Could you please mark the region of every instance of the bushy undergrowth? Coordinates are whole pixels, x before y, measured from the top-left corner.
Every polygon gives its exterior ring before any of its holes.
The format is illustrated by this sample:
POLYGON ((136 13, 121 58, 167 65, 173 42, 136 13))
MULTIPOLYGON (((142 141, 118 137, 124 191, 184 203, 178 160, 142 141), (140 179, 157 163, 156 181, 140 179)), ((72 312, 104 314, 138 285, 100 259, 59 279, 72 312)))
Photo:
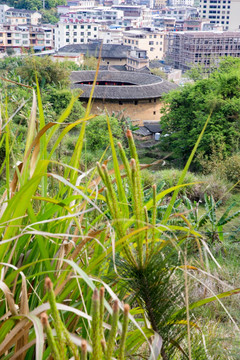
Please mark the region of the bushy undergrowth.
MULTIPOLYGON (((217 176, 217 174, 204 175, 187 172, 185 179, 185 183, 192 184, 185 188, 180 189, 179 196, 185 195, 192 201, 199 201, 204 202, 204 194, 212 195, 216 201, 222 200, 224 203, 229 197, 228 191, 233 185, 226 180, 225 180, 217 176)), ((176 186, 180 178, 182 172, 178 169, 169 169, 153 172, 150 170, 146 169, 142 171, 142 176, 143 186, 145 189, 150 188, 153 184, 157 184, 157 188, 167 189, 173 186, 176 186)))
MULTIPOLYGON (((214 258, 208 246, 206 237, 201 233, 194 202, 182 211, 178 197, 192 190, 194 175, 187 174, 192 158, 203 135, 206 124, 183 171, 164 175, 165 189, 159 183, 149 186, 153 178, 143 180, 149 189, 147 198, 142 183, 142 172, 131 131, 127 130, 128 152, 114 140, 110 119, 106 117, 111 155, 111 165, 108 169, 109 159, 102 157, 97 165, 90 169, 82 168, 81 161, 84 152, 86 123, 94 118, 90 113, 91 97, 86 111, 81 118, 73 122, 67 121, 77 98, 72 97, 68 106, 60 116, 57 122, 48 122, 44 115, 39 88, 37 85, 37 97, 33 88, 32 106, 23 156, 17 158, 12 150, 16 137, 11 127, 12 123, 7 112, 7 104, 3 104, 3 117, 0 141, 5 150, 5 159, 0 171, 4 176, 4 192, 0 202, 0 265, 1 269, 0 344, 0 357, 5 360, 14 356, 20 359, 46 359, 51 357, 64 359, 86 357, 96 360, 107 359, 140 359, 144 356, 150 360, 175 360, 179 358, 195 359, 207 356, 207 349, 201 335, 201 313, 196 310, 216 300, 222 306, 222 299, 240 292, 239 288, 220 293, 214 290, 209 297, 198 298, 194 302, 189 295, 190 279, 204 272, 207 278, 211 277, 203 260, 203 249, 207 265, 209 258, 214 258), (64 164, 57 154, 62 141, 75 127, 78 134, 68 162, 64 164), (128 327, 122 312, 118 323, 117 306, 124 310, 123 301, 131 306, 128 327), (96 307, 97 289, 105 287, 105 299, 96 307), (51 279, 47 281, 47 295, 44 284, 46 275, 51 279), (190 190, 185 190, 189 186, 183 181, 190 181, 190 190), (40 320, 40 316, 44 311, 48 314, 40 320), (127 333, 124 349, 121 344, 127 333), (105 331, 99 326, 99 321, 104 325, 105 331), (44 336, 44 329, 47 334, 47 342, 44 336), (84 355, 82 342, 84 338, 84 355)), ((204 220, 212 218, 214 202, 213 198, 206 198, 207 212, 204 220)))

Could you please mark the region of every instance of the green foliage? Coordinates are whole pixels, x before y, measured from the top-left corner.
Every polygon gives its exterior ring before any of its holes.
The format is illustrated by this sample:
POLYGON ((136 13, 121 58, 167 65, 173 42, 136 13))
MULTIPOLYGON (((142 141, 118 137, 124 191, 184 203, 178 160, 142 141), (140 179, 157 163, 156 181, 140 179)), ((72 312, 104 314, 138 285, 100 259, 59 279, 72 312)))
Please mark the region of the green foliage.
POLYGON ((150 68, 150 72, 155 75, 161 77, 163 79, 167 80, 167 74, 162 70, 158 68, 150 68))
POLYGON ((97 68, 98 59, 96 57, 90 56, 92 57, 86 56, 85 57, 84 61, 82 66, 81 64, 81 69, 84 70, 96 70, 97 68))
MULTIPOLYGON (((55 360, 65 360, 69 359, 69 354, 73 355, 75 360, 86 360, 89 352, 89 359, 100 360, 111 360, 114 351, 116 354, 117 347, 115 348, 116 339, 119 317, 119 305, 118 300, 114 300, 111 322, 111 330, 107 336, 103 323, 104 313, 104 288, 100 288, 100 297, 97 289, 94 290, 92 300, 91 345, 92 347, 90 352, 90 347, 85 340, 78 340, 76 345, 76 340, 68 331, 64 323, 62 322, 56 301, 52 283, 50 279, 46 278, 45 282, 46 286, 48 299, 50 306, 52 321, 49 325, 47 313, 41 314, 41 319, 44 330, 47 336, 48 346, 47 351, 50 351, 51 357, 55 360), (51 324, 52 323, 56 332, 56 336, 53 335, 51 324), (105 341, 104 331, 108 339, 105 341), (80 342, 82 346, 77 346, 80 342)), ((125 358, 124 353, 126 338, 128 330, 129 304, 124 306, 123 325, 120 340, 119 357, 115 354, 115 359, 124 360, 125 358)))
MULTIPOLYGON (((103 114, 102 116, 98 116, 94 119, 88 122, 86 129, 86 133, 87 149, 91 150, 93 152, 97 150, 105 150, 106 148, 109 144, 109 138, 108 129, 107 125, 106 118, 103 114)), ((123 137, 124 136, 118 120, 115 118, 111 117, 110 120, 111 127, 115 142, 120 141, 122 141, 123 137)))
POLYGON ((54 24, 58 22, 59 20, 59 15, 56 9, 48 9, 50 10, 45 9, 41 9, 42 19, 42 23, 50 24, 54 24))
MULTIPOLYGON (((37 10, 42 9, 43 4, 42 0, 9 0, 4 3, 8 3, 11 6, 16 7, 14 8, 33 10, 37 10)), ((45 5, 46 9, 49 9, 54 8, 59 5, 64 5, 66 4, 66 0, 45 0, 45 5)))
POLYGON ((198 230, 204 230, 205 234, 209 240, 213 243, 216 241, 223 241, 224 237, 223 227, 234 219, 240 215, 240 210, 236 211, 230 215, 230 212, 235 205, 234 201, 231 205, 229 205, 222 215, 218 219, 216 211, 220 205, 222 201, 215 202, 213 196, 209 196, 209 198, 206 194, 204 198, 205 202, 205 212, 199 217, 199 209, 195 202, 193 205, 189 200, 190 199, 185 198, 185 204, 188 210, 192 210, 189 215, 189 218, 198 230))
POLYGON ((164 133, 170 135, 162 139, 162 148, 168 151, 172 151, 181 164, 185 162, 188 157, 209 114, 212 113, 209 123, 198 150, 206 155, 211 155, 211 145, 213 141, 216 146, 222 145, 224 157, 228 156, 234 152, 238 147, 240 136, 240 121, 239 117, 240 109, 240 94, 239 90, 240 84, 240 61, 238 58, 238 64, 236 60, 233 66, 228 64, 228 72, 223 73, 222 68, 227 68, 224 60, 219 69, 212 73, 209 78, 197 81, 193 84, 188 84, 179 90, 174 91, 165 96, 165 106, 161 120, 161 123, 164 133))
MULTIPOLYGON (((44 98, 50 103, 56 114, 58 116, 62 113, 64 109, 66 109, 70 102, 73 95, 73 94, 71 90, 67 89, 62 89, 52 88, 52 87, 48 89, 47 93, 44 98)), ((69 122, 73 122, 81 118, 84 114, 85 110, 79 101, 78 101, 76 102, 75 102, 70 115, 69 116, 67 121, 69 122)), ((77 95, 77 91, 76 93, 74 95, 77 95)))
POLYGON ((68 86, 69 84, 69 79, 70 71, 61 64, 53 61, 50 57, 46 57, 42 58, 38 57, 30 58, 32 57, 27 57, 23 59, 22 66, 18 67, 16 70, 17 75, 22 79, 24 83, 32 86, 36 81, 36 76, 37 76, 40 87, 43 87, 49 85, 68 86))
MULTIPOLYGON (((91 357, 90 351, 86 357, 87 341, 94 349, 94 359, 103 359, 102 352, 108 360, 112 357, 121 360, 125 357, 129 360, 141 358, 151 359, 155 358, 172 359, 188 354, 187 329, 199 329, 200 325, 192 314, 197 308, 217 299, 221 305, 221 299, 240 292, 232 287, 219 295, 217 291, 208 298, 202 297, 188 306, 187 277, 202 271, 206 274, 204 265, 199 265, 197 255, 192 267, 191 259, 186 259, 187 244, 201 243, 202 237, 195 227, 195 223, 186 218, 191 211, 178 212, 180 201, 177 197, 183 185, 191 160, 202 137, 202 132, 187 164, 177 181, 177 185, 165 190, 158 189, 154 183, 147 200, 142 186, 141 169, 131 130, 127 131, 130 161, 121 143, 115 149, 114 120, 106 118, 108 141, 112 154, 111 169, 107 169, 108 160, 103 155, 97 167, 81 168, 82 154, 88 151, 88 139, 84 149, 85 130, 95 121, 94 115, 90 115, 91 100, 82 118, 69 123, 68 119, 78 98, 73 96, 66 109, 58 110, 60 114, 56 121, 50 122, 44 110, 47 105, 43 103, 38 85, 36 94, 34 89, 24 87, 24 91, 30 91, 31 111, 22 140, 23 151, 17 159, 14 146, 17 136, 12 117, 14 108, 9 108, 9 96, 13 105, 15 84, 3 87, 4 100, 1 105, 2 117, 0 140, 5 152, 5 158, 0 173, 4 181, 4 190, 0 204, 0 258, 1 268, 0 295, 1 307, 0 356, 5 360, 14 356, 24 359, 47 359, 51 355, 56 358, 91 357), (74 134, 75 145, 65 165, 58 153, 67 134, 74 134), (131 325, 128 333, 126 314, 119 313, 123 331, 119 322, 117 304, 121 307, 122 301, 127 301, 132 308, 129 318, 131 325), (106 301, 99 299, 95 289, 99 282, 106 290, 106 301), (52 281, 47 283, 47 295, 43 284, 46 274, 52 281), (47 315, 40 322, 39 315, 49 311, 49 323, 47 315), (106 324, 112 314, 112 330, 106 324), (110 304, 110 299, 114 299, 113 310, 110 304), (102 340, 100 349, 99 341, 105 336, 106 343, 102 340), (47 343, 44 338, 43 327, 47 336, 47 343), (80 337, 87 340, 79 344, 80 337), (94 321, 90 318, 91 308, 94 321), (16 160, 20 160, 17 168, 16 160), (102 322, 106 330, 101 327, 102 322)), ((51 101, 58 97, 65 105, 69 102, 68 94, 57 91, 51 101)), ((96 120, 95 128, 100 132, 105 123, 101 118, 96 120)), ((47 96, 48 87, 41 91, 47 96)), ((107 145, 101 140, 102 147, 107 145)))

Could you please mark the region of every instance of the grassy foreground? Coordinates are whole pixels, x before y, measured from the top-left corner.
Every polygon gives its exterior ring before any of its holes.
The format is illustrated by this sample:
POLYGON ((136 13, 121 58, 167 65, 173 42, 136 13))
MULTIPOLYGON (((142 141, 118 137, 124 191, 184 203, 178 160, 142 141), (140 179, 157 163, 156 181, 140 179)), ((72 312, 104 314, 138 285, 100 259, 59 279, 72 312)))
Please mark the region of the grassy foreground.
MULTIPOLYGON (((108 170, 108 161, 102 157, 94 168, 81 170, 80 163, 84 141, 86 123, 95 117, 91 113, 91 97, 84 116, 73 123, 65 123, 77 98, 73 98, 56 123, 48 122, 44 115, 39 86, 34 91, 24 154, 19 164, 13 151, 16 136, 11 129, 11 118, 7 111, 7 103, 2 104, 0 135, 0 144, 4 151, 4 160, 1 166, 1 175, 5 182, 3 195, 0 201, 0 264, 1 268, 0 345, 0 359, 70 359, 165 359, 208 359, 211 352, 204 338, 203 322, 207 323, 207 317, 202 317, 204 305, 216 302, 239 332, 238 325, 221 300, 240 292, 240 288, 231 286, 220 292, 201 277, 212 278, 208 264, 214 257, 196 222, 185 212, 177 212, 179 191, 194 184, 184 184, 184 179, 207 125, 208 120, 176 185, 161 191, 154 184, 146 197, 141 178, 141 167, 131 132, 127 131, 130 160, 121 144, 115 147, 108 116, 109 141, 112 154, 113 168, 108 170), (65 135, 75 127, 79 129, 77 142, 68 164, 57 163, 54 155, 65 135), (190 295, 191 288, 197 284, 204 286, 203 294, 193 299, 190 295), (98 297, 98 290, 105 288, 105 296, 98 297), (166 197, 170 197, 168 203, 164 202, 166 197)), ((226 359, 226 351, 222 349, 223 356, 210 358, 226 359)), ((234 358, 232 354, 227 354, 229 359, 234 358)))

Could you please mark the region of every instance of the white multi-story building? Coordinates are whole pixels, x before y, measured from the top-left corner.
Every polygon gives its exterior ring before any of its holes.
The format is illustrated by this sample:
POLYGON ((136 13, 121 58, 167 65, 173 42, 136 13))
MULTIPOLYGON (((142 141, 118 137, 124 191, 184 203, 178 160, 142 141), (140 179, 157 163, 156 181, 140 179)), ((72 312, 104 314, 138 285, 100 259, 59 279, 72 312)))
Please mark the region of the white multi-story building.
POLYGON ((98 31, 99 25, 94 23, 69 23, 59 22, 56 27, 55 30, 55 49, 57 50, 62 47, 66 45, 85 43, 89 42, 91 40, 97 40, 98 38, 98 31))
POLYGON ((0 23, 4 23, 6 22, 5 13, 10 7, 9 6, 5 4, 1 4, 0 7, 0 23))
POLYGON ((169 0, 169 5, 174 6, 194 6, 194 0, 169 0))
POLYGON ((202 18, 206 18, 210 20, 210 22, 214 24, 218 24, 223 26, 224 30, 229 30, 234 31, 239 30, 240 26, 240 0, 200 0, 200 15, 202 18))
POLYGON ((147 51, 147 55, 150 60, 158 59, 160 60, 164 58, 165 45, 164 40, 165 42, 165 34, 164 32, 154 31, 150 31, 139 29, 133 29, 135 30, 125 31, 123 34, 123 44, 125 45, 129 45, 134 46, 147 51))
POLYGON ((30 10, 22 9, 9 8, 5 13, 6 23, 10 24, 11 25, 26 25, 24 24, 33 25, 40 25, 42 16, 39 12, 30 10))
POLYGON ((92 9, 82 9, 75 12, 71 12, 66 14, 62 14, 60 17, 60 21, 65 22, 67 21, 72 22, 70 21, 77 22, 82 21, 95 20, 99 22, 116 23, 116 21, 123 18, 123 11, 109 8, 110 7, 96 7, 92 9))
POLYGON ((183 21, 189 18, 199 17, 198 16, 198 9, 194 7, 184 6, 180 6, 176 7, 169 7, 162 9, 159 10, 159 14, 158 17, 161 18, 161 17, 166 18, 173 18, 177 21, 183 21))
POLYGON ((82 9, 93 8, 95 4, 95 1, 93 0, 83 0, 79 1, 75 1, 69 2, 68 3, 67 5, 61 5, 57 6, 57 10, 58 14, 66 14, 70 12, 74 12, 78 11, 82 9))
POLYGON ((123 33, 122 29, 118 28, 111 29, 111 28, 106 27, 102 27, 100 28, 99 29, 99 40, 102 40, 103 44, 122 44, 123 42, 123 33))
POLYGON ((53 38, 53 27, 44 26, 20 25, 19 26, 4 24, 0 24, 0 50, 4 51, 8 48, 12 48, 15 52, 20 53, 24 48, 26 49, 41 50, 45 48, 49 49, 53 49, 54 45, 53 38))
POLYGON ((115 9, 123 11, 123 18, 119 20, 118 19, 116 23, 117 25, 128 26, 143 27, 147 27, 152 25, 152 10, 144 5, 113 5, 111 9, 115 9))

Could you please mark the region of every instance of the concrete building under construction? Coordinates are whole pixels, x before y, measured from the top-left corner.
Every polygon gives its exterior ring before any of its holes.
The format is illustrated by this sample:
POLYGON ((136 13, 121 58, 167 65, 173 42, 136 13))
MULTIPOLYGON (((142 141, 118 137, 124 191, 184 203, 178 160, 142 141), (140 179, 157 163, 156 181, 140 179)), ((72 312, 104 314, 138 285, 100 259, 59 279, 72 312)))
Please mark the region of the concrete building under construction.
POLYGON ((192 31, 187 32, 173 32, 168 34, 167 39, 167 45, 166 58, 169 64, 176 68, 184 71, 189 69, 194 65, 200 64, 207 68, 209 68, 217 64, 220 57, 229 56, 236 57, 240 57, 240 32, 192 31))

